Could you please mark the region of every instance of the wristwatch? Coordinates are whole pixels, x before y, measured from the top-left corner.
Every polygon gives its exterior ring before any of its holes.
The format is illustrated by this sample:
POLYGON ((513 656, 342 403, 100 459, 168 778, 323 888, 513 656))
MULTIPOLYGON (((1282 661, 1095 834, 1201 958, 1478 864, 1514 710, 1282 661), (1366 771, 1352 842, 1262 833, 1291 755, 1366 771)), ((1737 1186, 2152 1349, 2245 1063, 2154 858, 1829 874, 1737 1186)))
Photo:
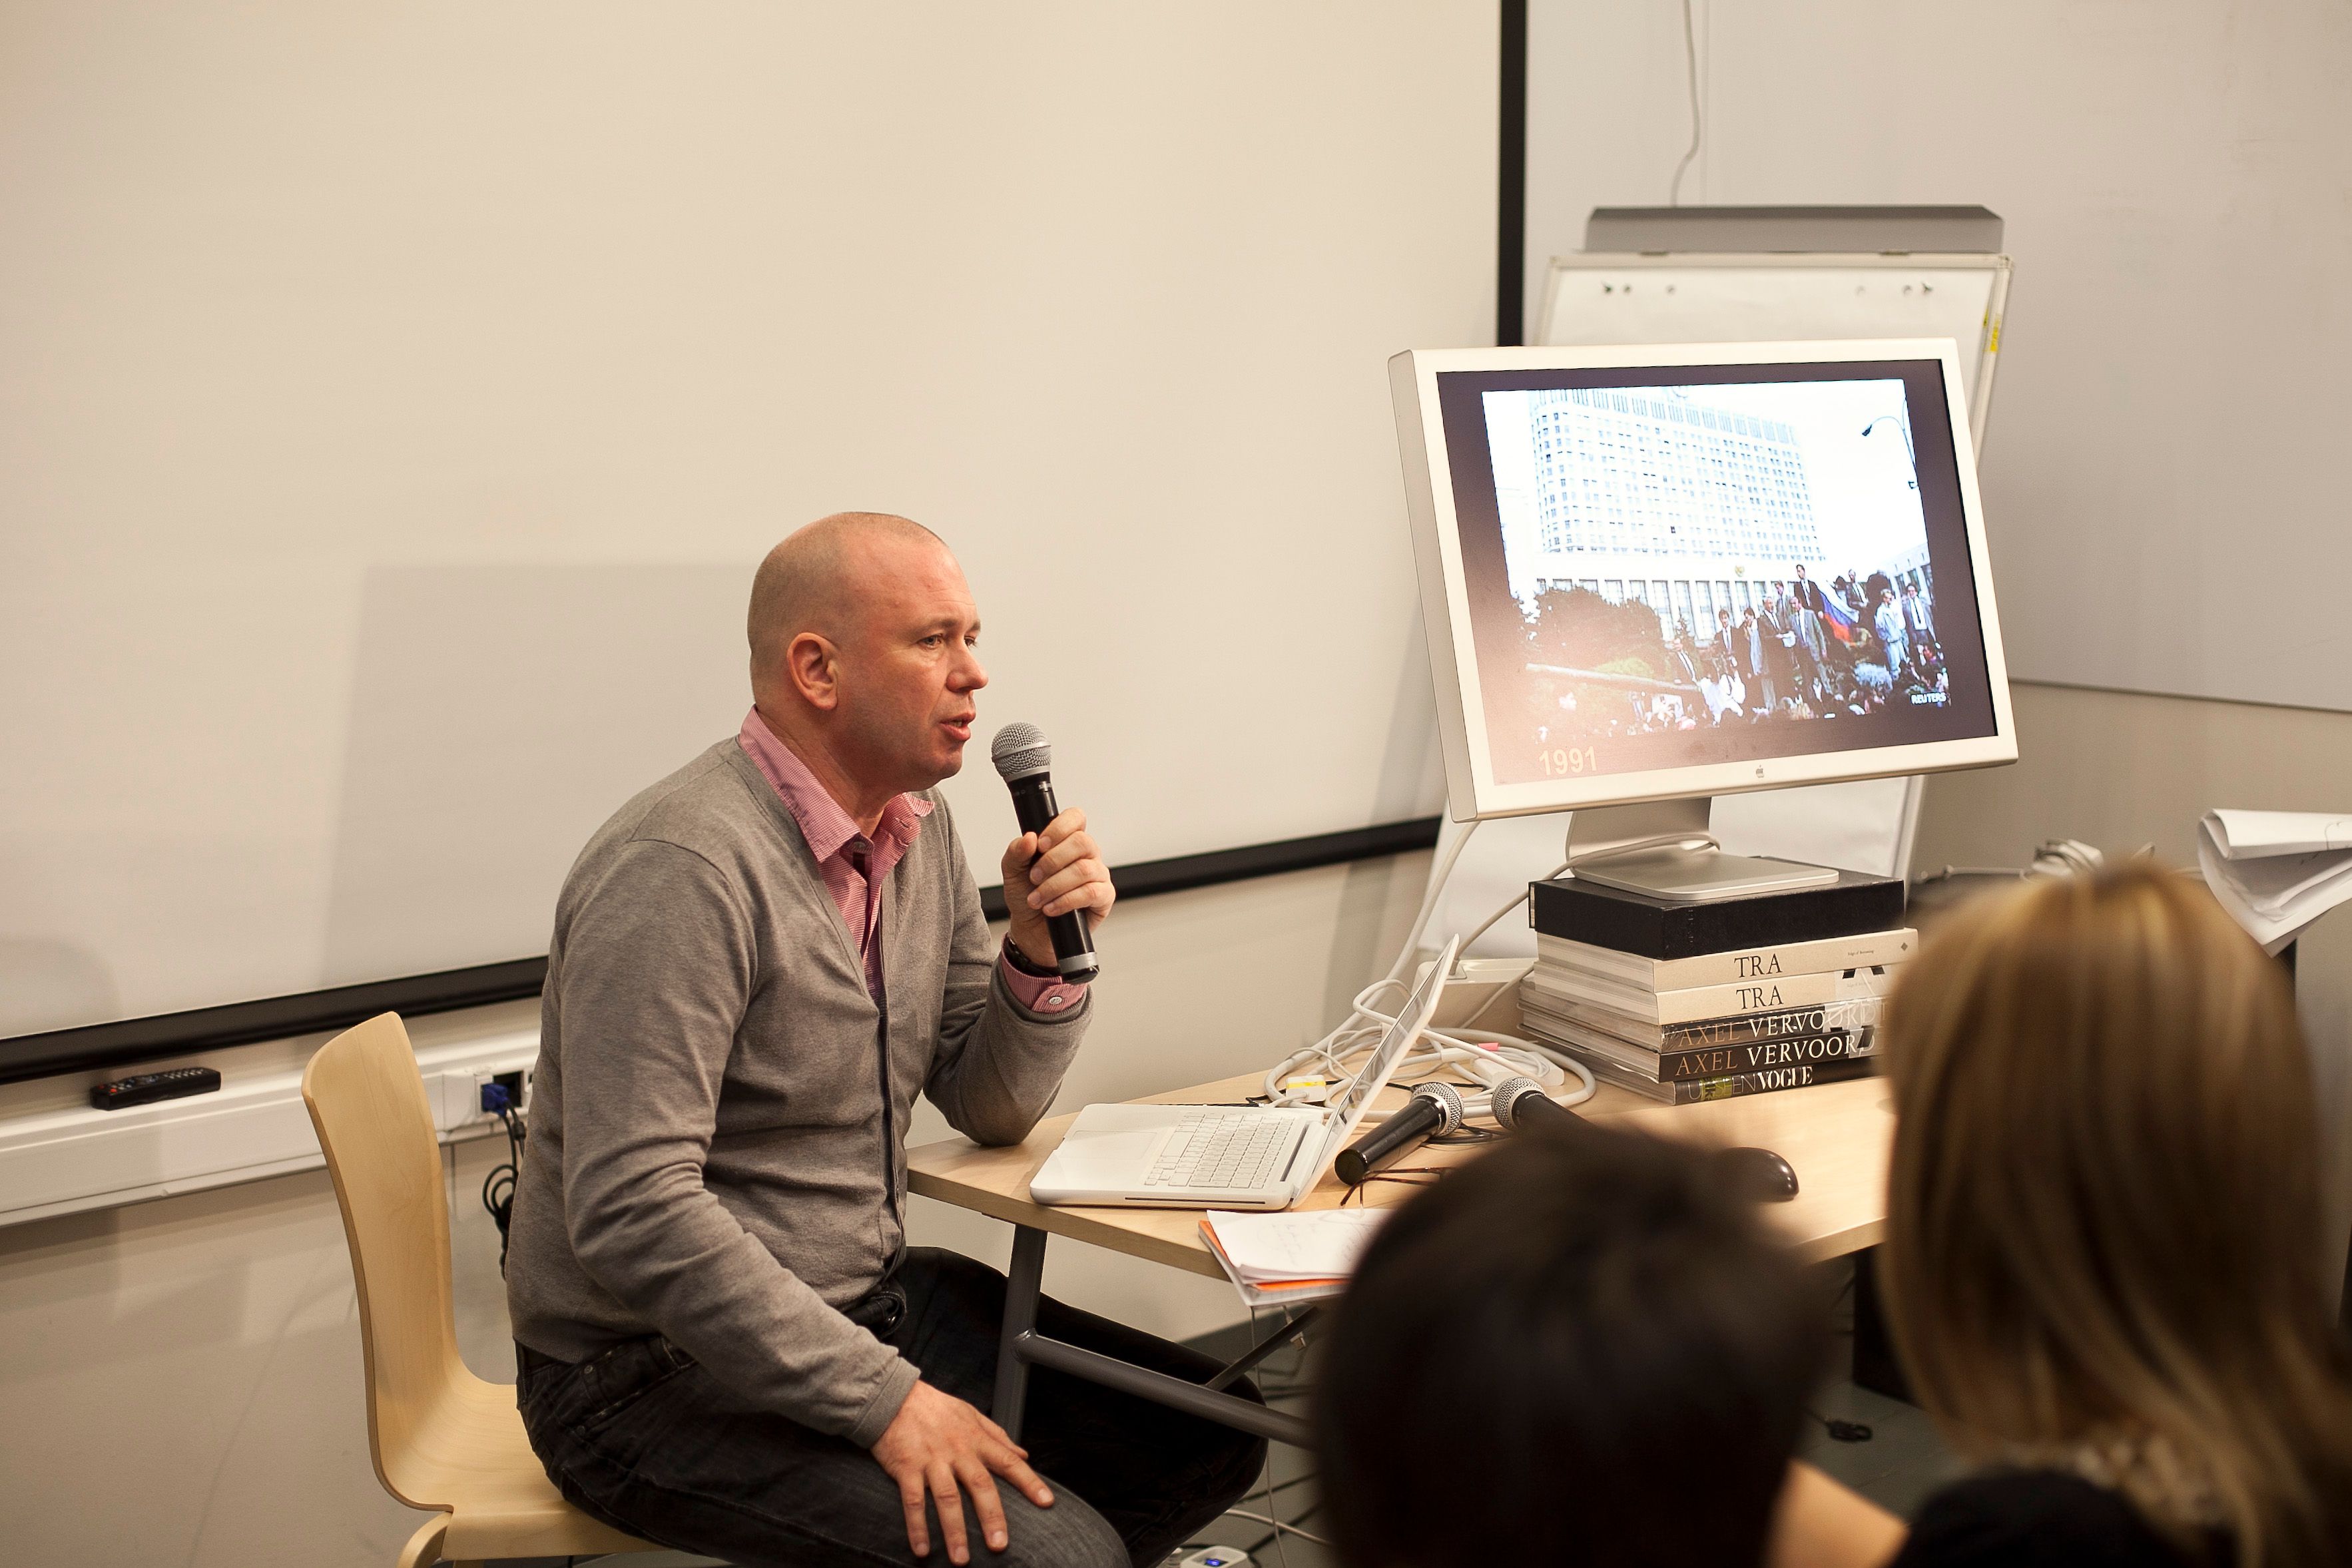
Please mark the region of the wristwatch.
POLYGON ((1040 967, 1031 962, 1009 935, 1003 942, 1003 955, 1007 962, 1019 973, 1034 977, 1046 979, 1057 979, 1061 977, 1056 968, 1040 967))

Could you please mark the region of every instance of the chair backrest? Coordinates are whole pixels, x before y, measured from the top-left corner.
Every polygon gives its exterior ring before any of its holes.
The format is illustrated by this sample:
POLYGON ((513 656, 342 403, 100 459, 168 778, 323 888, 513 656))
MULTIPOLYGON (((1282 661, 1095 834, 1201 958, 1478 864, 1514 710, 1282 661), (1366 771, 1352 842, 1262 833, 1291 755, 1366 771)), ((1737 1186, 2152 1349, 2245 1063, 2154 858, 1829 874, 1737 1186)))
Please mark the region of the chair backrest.
POLYGON ((409 1040, 399 1016, 387 1012, 347 1030, 315 1052, 303 1075, 303 1095, 333 1179, 352 1258, 364 1352, 371 1449, 379 1479, 390 1493, 415 1507, 438 1506, 416 1485, 425 1478, 412 1463, 423 1428, 467 1373, 457 1350, 451 1282, 450 1225, 437 1139, 409 1040))

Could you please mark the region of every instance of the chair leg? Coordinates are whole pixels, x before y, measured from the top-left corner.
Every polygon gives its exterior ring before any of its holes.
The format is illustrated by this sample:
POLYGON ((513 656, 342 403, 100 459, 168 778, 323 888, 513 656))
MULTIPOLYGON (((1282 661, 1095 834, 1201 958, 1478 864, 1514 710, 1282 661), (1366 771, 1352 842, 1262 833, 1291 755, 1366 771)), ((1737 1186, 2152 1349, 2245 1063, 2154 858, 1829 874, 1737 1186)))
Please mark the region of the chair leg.
POLYGON ((427 1521, 406 1542, 396 1560, 395 1568, 430 1568, 440 1560, 440 1550, 453 1518, 453 1513, 443 1512, 427 1521))

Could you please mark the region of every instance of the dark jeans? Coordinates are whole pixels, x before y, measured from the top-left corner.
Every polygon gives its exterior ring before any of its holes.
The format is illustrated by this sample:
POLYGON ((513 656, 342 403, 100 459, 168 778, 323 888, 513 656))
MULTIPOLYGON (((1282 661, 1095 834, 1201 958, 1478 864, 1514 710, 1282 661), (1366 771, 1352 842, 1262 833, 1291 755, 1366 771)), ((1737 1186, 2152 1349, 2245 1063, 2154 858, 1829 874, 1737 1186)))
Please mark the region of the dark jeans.
MULTIPOLYGON (((519 1347, 518 1400, 532 1446, 562 1493, 591 1515, 655 1542, 755 1568, 914 1563, 897 1485, 865 1449, 730 1396, 731 1391, 666 1339, 626 1340, 576 1365, 519 1347)), ((1150 1568, 1247 1491, 1265 1458, 1265 1440, 1044 1368, 1032 1368, 1022 1442, 1056 1499, 1042 1511, 1000 1479, 1011 1545, 1003 1554, 988 1552, 968 1500, 964 1510, 974 1562, 996 1568, 1150 1568)), ((988 1412, 992 1400, 1006 1281, 992 1269, 943 1249, 908 1249, 889 1280, 848 1312, 920 1369, 925 1381, 988 1412)), ((1201 1383, 1217 1369, 1205 1356, 1046 1299, 1039 1303, 1040 1333, 1201 1383)), ((948 1561, 934 1510, 929 1564, 948 1561)))

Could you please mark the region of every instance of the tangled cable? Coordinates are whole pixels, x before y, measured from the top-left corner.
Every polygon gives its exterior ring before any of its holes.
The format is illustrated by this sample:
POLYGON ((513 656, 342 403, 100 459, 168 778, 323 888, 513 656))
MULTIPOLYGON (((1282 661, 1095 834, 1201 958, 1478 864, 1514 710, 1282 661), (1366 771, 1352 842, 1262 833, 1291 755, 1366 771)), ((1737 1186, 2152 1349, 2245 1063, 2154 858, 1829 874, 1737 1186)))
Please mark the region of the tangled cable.
POLYGON ((495 1222, 500 1237, 499 1266, 502 1277, 507 1264, 512 1208, 526 1131, 504 1084, 493 1083, 484 1087, 484 1105, 499 1117, 507 1134, 509 1148, 509 1160, 493 1167, 487 1173, 482 1190, 482 1204, 495 1222))
MULTIPOLYGON (((1478 822, 1474 821, 1444 853, 1397 956, 1385 976, 1356 994, 1348 1018, 1324 1037, 1285 1058, 1266 1072, 1262 1088, 1268 1104, 1290 1105, 1335 1097, 1353 1080, 1366 1058, 1396 1019, 1381 1009, 1386 992, 1410 993, 1405 976, 1412 968, 1428 923, 1478 822), (1292 1088, 1289 1081, 1311 1067, 1322 1070, 1323 1082, 1313 1088, 1292 1088)), ((1562 1105, 1580 1104, 1596 1092, 1591 1072, 1573 1058, 1538 1042, 1499 1032, 1471 1028, 1506 992, 1499 987, 1463 1025, 1426 1029, 1397 1064, 1391 1081, 1406 1085, 1453 1068, 1491 1090, 1513 1075, 1531 1078, 1549 1093, 1572 1075, 1579 1082, 1574 1091, 1552 1096, 1562 1105)), ((1566 857, 1543 878, 1547 880, 1600 856, 1662 847, 1717 843, 1711 833, 1665 833, 1566 857)), ((1524 889, 1463 937, 1456 951, 1465 954, 1475 941, 1528 898, 1524 889)), ((1465 1096, 1465 1114, 1490 1114, 1491 1092, 1465 1096)))

